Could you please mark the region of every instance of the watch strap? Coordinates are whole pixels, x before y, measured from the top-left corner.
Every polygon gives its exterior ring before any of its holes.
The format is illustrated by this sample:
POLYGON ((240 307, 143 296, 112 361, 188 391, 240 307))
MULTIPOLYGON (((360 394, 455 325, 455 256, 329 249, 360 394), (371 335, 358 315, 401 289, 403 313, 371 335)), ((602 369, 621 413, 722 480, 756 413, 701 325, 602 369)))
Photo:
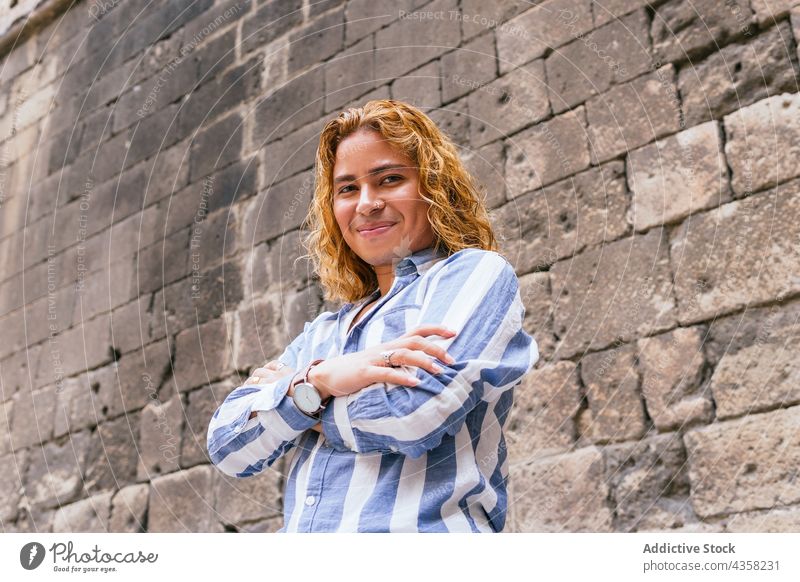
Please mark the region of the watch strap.
MULTIPOLYGON (((297 374, 292 381, 292 385, 295 386, 300 383, 308 384, 316 389, 316 387, 308 381, 308 375, 312 367, 322 362, 324 359, 315 359, 306 366, 303 371, 299 383, 297 380, 297 374)), ((313 413, 304 413, 311 416, 319 415, 322 410, 326 408, 326 406, 322 404, 322 399, 320 394, 320 404, 318 409, 313 413)))

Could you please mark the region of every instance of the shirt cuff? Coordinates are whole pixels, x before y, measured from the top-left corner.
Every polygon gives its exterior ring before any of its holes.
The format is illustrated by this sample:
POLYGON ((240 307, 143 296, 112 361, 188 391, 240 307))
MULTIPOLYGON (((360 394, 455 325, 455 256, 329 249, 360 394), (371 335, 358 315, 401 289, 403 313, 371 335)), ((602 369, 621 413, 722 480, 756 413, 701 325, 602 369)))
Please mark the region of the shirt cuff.
POLYGON ((321 415, 321 420, 323 433, 328 443, 335 449, 341 451, 349 451, 360 452, 356 447, 355 439, 351 425, 348 410, 348 404, 352 395, 331 398, 321 415))
MULTIPOLYGON (((266 385, 260 385, 264 389, 256 396, 251 407, 251 411, 271 412, 279 415, 284 422, 292 429, 298 431, 303 431, 312 427, 317 424, 318 420, 306 414, 300 410, 288 394, 289 385, 294 375, 287 375, 276 382, 266 385)), ((261 418, 265 415, 259 414, 257 418, 261 418)))

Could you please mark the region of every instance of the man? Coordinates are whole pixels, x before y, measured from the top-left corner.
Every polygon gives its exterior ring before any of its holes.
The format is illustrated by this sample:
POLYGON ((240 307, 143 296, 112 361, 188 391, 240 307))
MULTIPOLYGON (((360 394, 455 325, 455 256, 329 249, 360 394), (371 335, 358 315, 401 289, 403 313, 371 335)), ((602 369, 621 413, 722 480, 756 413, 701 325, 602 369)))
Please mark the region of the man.
POLYGON ((506 525, 508 475, 503 425, 513 401, 513 388, 538 360, 537 342, 521 328, 524 311, 513 266, 494 250, 495 240, 480 194, 458 157, 456 148, 423 112, 396 100, 376 100, 342 113, 323 128, 317 153, 315 190, 309 215, 310 233, 307 243, 327 299, 347 301, 338 312, 320 313, 291 343, 277 360, 255 371, 246 383, 232 392, 213 415, 208 432, 208 448, 213 463, 224 473, 242 478, 258 473, 288 452, 288 476, 285 487, 283 532, 418 532, 498 532, 506 525))

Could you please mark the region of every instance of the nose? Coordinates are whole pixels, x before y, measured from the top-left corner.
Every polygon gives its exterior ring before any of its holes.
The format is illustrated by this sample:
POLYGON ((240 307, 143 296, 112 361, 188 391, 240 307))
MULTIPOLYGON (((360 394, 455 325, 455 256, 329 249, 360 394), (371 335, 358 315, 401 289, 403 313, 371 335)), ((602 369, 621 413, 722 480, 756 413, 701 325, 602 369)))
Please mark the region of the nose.
MULTIPOLYGON (((379 202, 380 198, 376 189, 372 189, 369 185, 366 184, 361 187, 359 194, 358 203, 356 209, 357 212, 363 214, 369 214, 376 210, 376 202, 379 202)), ((380 204, 377 205, 380 209, 380 204)))

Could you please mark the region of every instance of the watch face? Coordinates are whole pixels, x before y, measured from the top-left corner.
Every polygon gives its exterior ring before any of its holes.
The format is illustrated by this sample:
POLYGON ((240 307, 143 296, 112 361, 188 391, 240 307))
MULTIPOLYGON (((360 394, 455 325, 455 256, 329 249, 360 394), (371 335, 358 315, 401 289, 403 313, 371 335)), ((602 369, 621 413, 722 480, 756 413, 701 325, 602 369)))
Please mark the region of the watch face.
POLYGON ((316 389, 310 384, 301 382, 294 387, 294 399, 298 407, 303 411, 307 413, 311 413, 315 412, 319 409, 321 402, 320 396, 316 389))

